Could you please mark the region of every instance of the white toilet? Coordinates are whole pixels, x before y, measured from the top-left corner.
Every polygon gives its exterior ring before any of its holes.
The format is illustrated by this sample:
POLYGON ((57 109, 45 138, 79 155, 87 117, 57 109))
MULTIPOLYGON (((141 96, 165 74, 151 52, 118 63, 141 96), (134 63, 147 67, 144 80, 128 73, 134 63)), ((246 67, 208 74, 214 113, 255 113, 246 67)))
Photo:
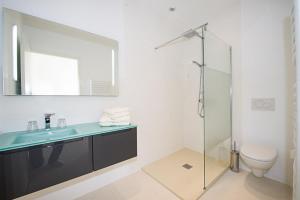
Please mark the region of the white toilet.
POLYGON ((276 160, 277 156, 277 152, 275 148, 259 145, 250 144, 246 144, 241 147, 240 153, 241 157, 244 162, 251 170, 254 175, 258 177, 263 177, 266 172, 273 166, 276 160))

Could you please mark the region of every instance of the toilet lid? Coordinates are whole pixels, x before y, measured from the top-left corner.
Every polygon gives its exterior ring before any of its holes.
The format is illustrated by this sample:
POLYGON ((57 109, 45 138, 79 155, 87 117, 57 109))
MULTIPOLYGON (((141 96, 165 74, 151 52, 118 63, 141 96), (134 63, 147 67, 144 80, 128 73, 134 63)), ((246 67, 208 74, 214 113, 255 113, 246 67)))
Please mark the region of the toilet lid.
POLYGON ((248 157, 255 160, 262 161, 271 161, 277 156, 277 152, 275 148, 271 147, 261 146, 262 145, 245 144, 247 145, 243 145, 241 149, 241 153, 247 157, 248 157))

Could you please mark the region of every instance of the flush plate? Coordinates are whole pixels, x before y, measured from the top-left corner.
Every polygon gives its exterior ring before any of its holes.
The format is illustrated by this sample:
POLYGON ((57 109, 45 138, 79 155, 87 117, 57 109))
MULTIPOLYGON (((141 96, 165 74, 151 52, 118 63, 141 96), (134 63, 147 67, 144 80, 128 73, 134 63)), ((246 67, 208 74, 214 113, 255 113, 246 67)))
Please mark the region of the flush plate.
POLYGON ((252 98, 251 101, 251 110, 254 111, 275 111, 275 99, 273 98, 252 98))

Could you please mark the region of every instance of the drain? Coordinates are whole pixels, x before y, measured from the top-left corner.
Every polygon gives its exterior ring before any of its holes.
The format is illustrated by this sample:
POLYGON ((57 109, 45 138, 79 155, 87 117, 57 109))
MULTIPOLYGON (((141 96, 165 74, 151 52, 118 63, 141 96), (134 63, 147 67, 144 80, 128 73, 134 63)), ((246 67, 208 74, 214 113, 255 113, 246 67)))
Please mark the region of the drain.
POLYGON ((193 166, 189 164, 186 164, 182 165, 183 168, 188 169, 188 170, 192 168, 193 166))

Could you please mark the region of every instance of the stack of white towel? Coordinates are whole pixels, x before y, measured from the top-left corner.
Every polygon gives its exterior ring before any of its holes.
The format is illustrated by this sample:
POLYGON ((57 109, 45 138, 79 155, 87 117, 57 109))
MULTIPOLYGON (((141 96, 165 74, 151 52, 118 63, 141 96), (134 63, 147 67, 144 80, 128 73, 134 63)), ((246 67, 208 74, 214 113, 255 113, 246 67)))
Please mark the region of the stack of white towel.
POLYGON ((104 110, 102 117, 100 119, 100 125, 103 126, 116 126, 129 125, 131 120, 130 117, 130 115, 129 108, 125 107, 119 107, 115 108, 112 108, 104 110))

